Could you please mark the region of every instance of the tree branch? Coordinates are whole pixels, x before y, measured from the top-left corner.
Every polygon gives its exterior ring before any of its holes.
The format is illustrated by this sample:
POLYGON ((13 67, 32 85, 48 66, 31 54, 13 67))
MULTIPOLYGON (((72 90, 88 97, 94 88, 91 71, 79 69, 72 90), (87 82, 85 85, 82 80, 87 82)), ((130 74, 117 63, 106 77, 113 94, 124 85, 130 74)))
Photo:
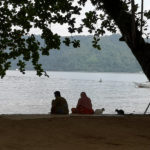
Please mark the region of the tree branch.
MULTIPOLYGON (((120 0, 101 0, 101 1, 103 4, 104 11, 113 19, 120 30, 125 40, 125 41, 140 64, 144 72, 150 81, 150 45, 149 43, 145 43, 144 39, 142 37, 141 33, 138 29, 137 23, 133 19, 134 12, 131 13, 127 12, 124 6, 124 2, 120 0)), ((134 3, 131 4, 134 5, 134 3)))

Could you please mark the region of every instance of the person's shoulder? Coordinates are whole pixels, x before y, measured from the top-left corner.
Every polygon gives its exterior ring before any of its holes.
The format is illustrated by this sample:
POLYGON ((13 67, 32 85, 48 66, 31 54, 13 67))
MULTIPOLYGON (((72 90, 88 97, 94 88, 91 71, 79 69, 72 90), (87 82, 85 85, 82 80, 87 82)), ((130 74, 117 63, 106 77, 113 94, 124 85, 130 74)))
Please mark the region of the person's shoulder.
POLYGON ((61 97, 61 100, 65 103, 67 103, 67 100, 63 97, 61 97))
POLYGON ((91 100, 88 96, 87 99, 91 100))
POLYGON ((89 101, 90 100, 92 99, 88 97, 89 101))
POLYGON ((61 97, 61 99, 66 101, 67 100, 63 97, 61 97))

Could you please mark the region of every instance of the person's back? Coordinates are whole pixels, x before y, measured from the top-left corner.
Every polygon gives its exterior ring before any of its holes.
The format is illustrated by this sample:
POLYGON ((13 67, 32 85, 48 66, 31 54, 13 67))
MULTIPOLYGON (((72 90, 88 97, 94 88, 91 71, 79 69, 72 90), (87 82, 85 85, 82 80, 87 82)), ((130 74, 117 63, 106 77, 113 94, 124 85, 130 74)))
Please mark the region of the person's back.
POLYGON ((87 97, 83 97, 79 99, 77 106, 77 108, 82 106, 83 107, 88 109, 92 109, 92 107, 91 100, 87 97))
POLYGON ((54 94, 56 99, 52 101, 52 102, 51 114, 68 114, 69 113, 68 106, 66 99, 62 97, 61 96, 59 91, 56 91, 54 94))
POLYGON ((92 108, 92 104, 90 98, 87 97, 85 92, 82 92, 81 95, 81 97, 78 101, 77 107, 76 108, 72 108, 72 113, 87 114, 93 114, 94 112, 92 108))

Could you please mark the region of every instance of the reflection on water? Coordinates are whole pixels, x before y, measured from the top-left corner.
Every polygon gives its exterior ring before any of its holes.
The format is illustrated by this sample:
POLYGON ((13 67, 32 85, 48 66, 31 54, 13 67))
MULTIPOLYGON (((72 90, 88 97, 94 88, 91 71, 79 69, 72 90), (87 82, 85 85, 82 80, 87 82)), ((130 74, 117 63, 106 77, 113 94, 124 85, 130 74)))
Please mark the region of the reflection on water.
POLYGON ((142 74, 138 74, 132 73, 134 74, 124 73, 88 73, 66 72, 47 72, 50 78, 44 77, 40 77, 42 78, 36 76, 34 71, 27 71, 25 76, 21 74, 17 71, 8 71, 5 78, 0 80, 0 114, 13 113, 48 113, 50 109, 51 101, 54 98, 53 93, 54 91, 59 90, 61 91, 63 97, 64 97, 68 100, 69 108, 76 106, 77 101, 82 91, 85 91, 92 101, 94 109, 105 107, 105 113, 116 113, 113 111, 117 108, 123 108, 127 113, 143 113, 147 106, 150 101, 150 93, 148 88, 136 88, 133 82, 143 82, 147 81, 146 77, 142 74), (102 78, 102 82, 98 81, 102 78))

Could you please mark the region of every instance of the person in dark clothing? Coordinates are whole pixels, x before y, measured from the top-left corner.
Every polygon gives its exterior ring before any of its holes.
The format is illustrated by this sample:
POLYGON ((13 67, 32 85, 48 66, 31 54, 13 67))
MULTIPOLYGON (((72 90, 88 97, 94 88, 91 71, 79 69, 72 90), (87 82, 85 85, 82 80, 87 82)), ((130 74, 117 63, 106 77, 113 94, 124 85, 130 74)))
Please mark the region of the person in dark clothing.
POLYGON ((51 114, 69 114, 69 111, 67 102, 65 98, 61 97, 61 95, 59 91, 56 91, 54 92, 55 98, 56 99, 52 100, 51 114))

